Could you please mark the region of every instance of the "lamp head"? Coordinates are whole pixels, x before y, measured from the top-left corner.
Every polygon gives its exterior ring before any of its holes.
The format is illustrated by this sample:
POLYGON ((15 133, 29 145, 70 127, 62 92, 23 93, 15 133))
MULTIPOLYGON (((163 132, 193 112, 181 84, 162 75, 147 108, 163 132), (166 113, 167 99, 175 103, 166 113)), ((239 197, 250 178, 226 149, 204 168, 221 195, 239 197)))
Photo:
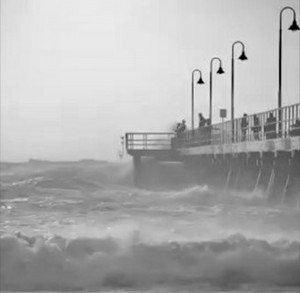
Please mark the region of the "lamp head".
POLYGON ((197 83, 200 84, 204 84, 204 82, 201 76, 200 77, 197 83))
POLYGON ((217 72, 217 74, 224 74, 225 72, 222 67, 223 66, 220 66, 217 72))
POLYGON ((294 19, 292 24, 289 28, 289 30, 294 31, 296 31, 300 29, 296 21, 296 19, 294 19))
POLYGON ((243 49, 242 53, 238 59, 240 59, 242 61, 248 60, 247 55, 246 57, 245 52, 243 49))

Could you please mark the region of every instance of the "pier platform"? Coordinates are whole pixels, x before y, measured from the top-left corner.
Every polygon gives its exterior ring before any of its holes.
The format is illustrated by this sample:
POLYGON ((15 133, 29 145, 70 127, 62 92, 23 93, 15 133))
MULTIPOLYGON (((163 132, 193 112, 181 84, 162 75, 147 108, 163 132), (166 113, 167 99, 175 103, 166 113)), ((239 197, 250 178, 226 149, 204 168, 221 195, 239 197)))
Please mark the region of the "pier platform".
POLYGON ((141 161, 143 157, 151 157, 161 161, 179 161, 192 166, 196 170, 205 169, 210 176, 219 176, 224 177, 226 187, 236 187, 242 179, 242 177, 253 178, 253 189, 262 188, 271 193, 287 194, 289 190, 300 192, 300 186, 296 182, 300 181, 300 103, 281 108, 255 114, 220 123, 178 133, 172 132, 145 132, 126 133, 126 152, 133 157, 136 175, 135 180, 138 186, 142 172, 142 165, 141 161), (246 119, 246 128, 244 121, 242 124, 242 119, 246 119))

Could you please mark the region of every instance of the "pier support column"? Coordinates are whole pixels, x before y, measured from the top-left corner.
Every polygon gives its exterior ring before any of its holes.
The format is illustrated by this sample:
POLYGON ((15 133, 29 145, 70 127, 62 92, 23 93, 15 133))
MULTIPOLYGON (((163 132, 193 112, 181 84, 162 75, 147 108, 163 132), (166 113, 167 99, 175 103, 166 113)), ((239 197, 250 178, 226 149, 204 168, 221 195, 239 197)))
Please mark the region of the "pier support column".
POLYGON ((134 174, 134 183, 136 187, 141 187, 142 182, 142 167, 141 156, 137 155, 133 156, 134 174))
POLYGON ((210 155, 206 156, 205 155, 204 164, 204 168, 206 175, 205 174, 205 179, 207 183, 207 184, 212 185, 212 186, 217 184, 216 182, 215 167, 214 162, 215 164, 215 159, 210 155))
POLYGON ((214 184, 220 187, 224 187, 228 170, 224 160, 223 155, 217 155, 213 160, 213 172, 212 177, 214 180, 214 184))
POLYGON ((262 157, 259 162, 260 166, 259 167, 260 169, 259 178, 257 179, 256 188, 267 192, 268 193, 271 186, 272 185, 274 168, 274 155, 273 151, 268 153, 263 153, 262 157))
POLYGON ((225 190, 232 188, 233 176, 234 178, 233 173, 234 173, 233 168, 234 163, 233 162, 234 159, 233 159, 232 155, 226 155, 224 158, 224 167, 226 171, 225 178, 225 190))
POLYGON ((295 151, 291 157, 290 162, 290 169, 289 176, 287 179, 285 187, 284 201, 288 204, 297 205, 299 209, 300 207, 300 151, 295 151))
POLYGON ((245 189, 245 186, 244 186, 247 179, 247 172, 246 167, 247 169, 247 155, 246 153, 242 153, 235 157, 234 160, 234 166, 233 189, 245 189))
POLYGON ((274 176, 274 180, 271 185, 269 189, 269 199, 272 201, 278 202, 283 200, 285 196, 286 185, 288 184, 287 181, 289 176, 290 170, 290 153, 288 152, 278 152, 277 156, 274 160, 274 170, 273 168, 274 176))
POLYGON ((251 191, 255 191, 257 183, 258 183, 260 174, 260 163, 259 165, 260 158, 260 154, 258 153, 252 153, 247 155, 247 161, 246 166, 245 175, 243 179, 244 180, 244 184, 243 185, 246 190, 251 191))

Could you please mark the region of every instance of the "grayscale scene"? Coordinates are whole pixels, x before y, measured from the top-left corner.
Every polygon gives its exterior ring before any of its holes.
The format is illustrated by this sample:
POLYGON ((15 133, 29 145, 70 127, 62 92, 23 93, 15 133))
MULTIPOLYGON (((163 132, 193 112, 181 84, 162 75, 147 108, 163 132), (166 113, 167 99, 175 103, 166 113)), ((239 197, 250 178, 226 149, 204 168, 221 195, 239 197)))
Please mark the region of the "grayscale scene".
POLYGON ((1 0, 1 35, 0 232, 0 292, 13 292, 198 293, 257 293, 300 292, 300 0, 1 0))

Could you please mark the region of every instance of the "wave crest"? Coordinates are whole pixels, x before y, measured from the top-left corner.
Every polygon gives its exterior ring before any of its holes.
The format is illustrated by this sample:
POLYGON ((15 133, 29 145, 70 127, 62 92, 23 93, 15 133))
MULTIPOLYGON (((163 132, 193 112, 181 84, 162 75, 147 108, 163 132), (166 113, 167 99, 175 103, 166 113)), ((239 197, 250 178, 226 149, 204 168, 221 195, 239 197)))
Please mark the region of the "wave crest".
POLYGON ((69 240, 58 236, 47 239, 43 237, 30 237, 21 234, 1 236, 0 245, 1 261, 0 268, 1 290, 95 290, 105 287, 133 287, 163 285, 209 285, 220 288, 234 288, 244 284, 264 284, 282 286, 300 286, 299 243, 286 241, 271 243, 264 240, 248 239, 239 234, 217 241, 195 242, 168 242, 150 244, 141 242, 137 236, 132 237, 130 245, 124 245, 122 240, 110 237, 100 239, 94 238, 78 238, 69 240))

